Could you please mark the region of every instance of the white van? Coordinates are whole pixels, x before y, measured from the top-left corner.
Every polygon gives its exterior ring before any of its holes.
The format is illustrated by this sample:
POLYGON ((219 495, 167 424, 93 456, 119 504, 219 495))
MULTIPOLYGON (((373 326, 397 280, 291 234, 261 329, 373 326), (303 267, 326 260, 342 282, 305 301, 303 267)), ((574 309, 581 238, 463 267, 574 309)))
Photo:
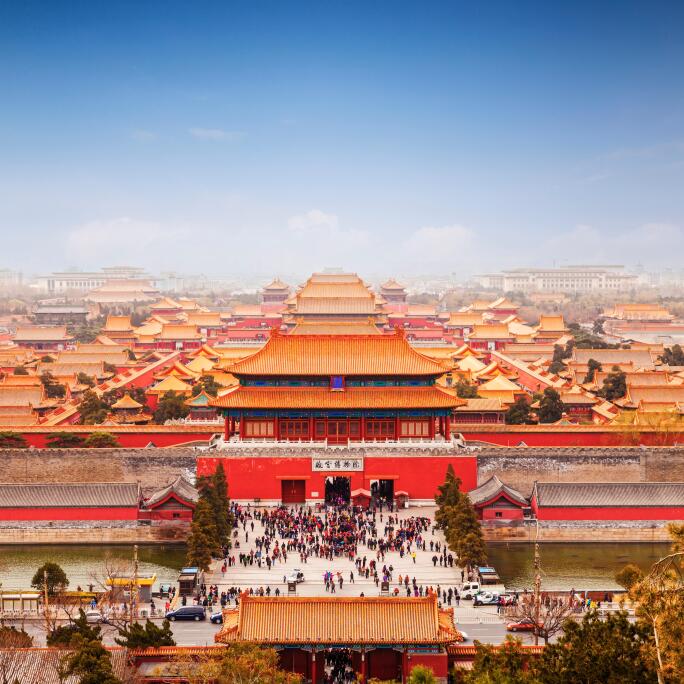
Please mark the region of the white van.
POLYGON ((460 592, 459 592, 462 599, 472 599, 480 590, 480 586, 479 582, 467 582, 462 585, 460 592))

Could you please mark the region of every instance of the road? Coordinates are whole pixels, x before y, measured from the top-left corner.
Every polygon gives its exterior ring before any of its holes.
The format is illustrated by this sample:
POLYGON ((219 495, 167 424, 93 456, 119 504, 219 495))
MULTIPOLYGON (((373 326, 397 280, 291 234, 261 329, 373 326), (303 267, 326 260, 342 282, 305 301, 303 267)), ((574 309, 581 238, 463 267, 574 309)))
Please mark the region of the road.
MULTIPOLYGON (((220 629, 220 625, 214 625, 208 619, 203 622, 174 622, 171 626, 177 644, 190 646, 209 645, 214 644, 214 635, 220 629)), ((505 624, 500 620, 482 623, 476 622, 478 618, 465 616, 458 620, 458 628, 467 634, 466 643, 471 643, 475 640, 496 644, 504 640, 506 635, 505 624)), ((34 646, 45 646, 45 630, 42 622, 35 620, 26 620, 23 624, 23 628, 34 638, 34 646)), ((116 630, 112 626, 102 625, 103 642, 108 645, 115 645, 116 630)), ((518 634, 524 643, 532 643, 532 637, 528 634, 518 634)), ((22 627, 21 621, 6 620, 4 624, 22 627)), ((492 619, 487 615, 483 615, 483 619, 487 620, 492 619)))

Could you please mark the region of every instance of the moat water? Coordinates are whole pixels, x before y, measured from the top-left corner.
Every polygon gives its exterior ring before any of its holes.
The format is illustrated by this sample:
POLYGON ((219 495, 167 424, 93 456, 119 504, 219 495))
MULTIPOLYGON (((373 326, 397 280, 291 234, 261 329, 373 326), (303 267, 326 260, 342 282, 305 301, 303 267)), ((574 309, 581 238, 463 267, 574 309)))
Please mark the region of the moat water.
MULTIPOLYGON (((79 584, 83 590, 94 583, 96 588, 100 588, 109 568, 120 571, 129 567, 133 557, 133 545, 87 545, 8 545, 0 546, 0 580, 3 590, 22 588, 28 589, 36 569, 47 561, 56 562, 64 569, 70 582, 69 588, 75 590, 79 584)), ((138 552, 140 576, 157 574, 157 584, 173 582, 177 579, 178 571, 184 564, 186 551, 184 545, 140 545, 138 552)))
MULTIPOLYGON (((619 589, 614 580, 615 573, 627 563, 634 563, 646 570, 668 551, 668 543, 582 543, 570 544, 556 543, 540 545, 544 587, 548 589, 619 589)), ((0 580, 3 590, 23 588, 28 589, 35 570, 47 560, 56 562, 64 568, 70 580, 70 588, 74 589, 79 585, 84 589, 91 583, 101 583, 108 567, 117 566, 131 560, 134 547, 126 545, 27 545, 23 546, 0 546, 0 580)), ((491 543, 488 547, 489 563, 497 569, 505 585, 513 589, 531 588, 533 580, 533 544, 491 543)), ((156 573, 158 583, 174 582, 185 561, 185 548, 181 545, 148 546, 140 545, 139 550, 140 575, 156 573)))
MULTIPOLYGON (((628 563, 634 563, 646 571, 657 560, 668 553, 669 543, 550 543, 540 544, 540 552, 543 587, 550 590, 583 589, 594 590, 599 589, 614 590, 619 588, 614 579, 615 573, 628 563)), ((496 568, 506 587, 512 589, 528 588, 532 586, 534 574, 533 560, 534 544, 522 544, 492 543, 488 545, 488 562, 496 568)))

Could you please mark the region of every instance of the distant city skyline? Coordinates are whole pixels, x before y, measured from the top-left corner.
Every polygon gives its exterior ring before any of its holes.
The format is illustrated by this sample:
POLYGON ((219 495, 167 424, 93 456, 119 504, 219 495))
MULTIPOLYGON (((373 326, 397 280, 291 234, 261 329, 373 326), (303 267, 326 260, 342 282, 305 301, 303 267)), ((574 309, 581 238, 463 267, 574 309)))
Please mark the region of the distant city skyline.
POLYGON ((515 267, 613 263, 678 268, 684 248, 684 4, 672 2, 588 3, 559 4, 494 2, 481 7, 463 3, 205 3, 200 7, 178 2, 62 3, 5 3, 0 10, 0 85, 4 94, 0 117, 0 266, 32 274, 75 267, 90 271, 106 264, 134 263, 150 270, 217 275, 309 273, 335 263, 363 274, 472 274, 515 267))

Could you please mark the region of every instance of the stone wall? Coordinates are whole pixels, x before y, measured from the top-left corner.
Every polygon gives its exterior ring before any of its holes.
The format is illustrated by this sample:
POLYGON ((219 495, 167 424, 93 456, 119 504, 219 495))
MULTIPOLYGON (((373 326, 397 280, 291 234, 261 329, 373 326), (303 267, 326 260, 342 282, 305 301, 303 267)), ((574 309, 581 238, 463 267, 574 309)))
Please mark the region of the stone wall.
MULTIPOLYGON (((644 542, 666 542, 671 541, 666 527, 670 521, 544 521, 539 524, 539 542, 644 542)), ((534 543, 537 532, 536 524, 531 522, 522 524, 483 525, 484 536, 487 541, 497 541, 534 543)))
POLYGON ((159 449, 0 449, 1 482, 8 483, 123 482, 140 482, 145 493, 166 486, 182 472, 195 474, 197 450, 187 447, 159 449))
MULTIPOLYGON (((531 493, 534 481, 586 481, 590 482, 617 481, 684 481, 684 447, 603 447, 557 447, 494 447, 471 451, 477 458, 479 484, 496 474, 508 484, 526 495, 531 493)), ((215 454, 184 447, 158 449, 0 449, 1 482, 140 482, 146 492, 162 487, 182 473, 196 473, 196 456, 215 454)))
POLYGON ((0 529, 0 545, 23 544, 127 544, 134 543, 146 544, 177 542, 184 542, 187 535, 187 528, 146 526, 128 527, 102 527, 94 525, 68 528, 54 528, 46 527, 32 528, 20 527, 0 529))
POLYGON ((478 480, 480 484, 495 475, 527 496, 531 494, 534 481, 565 482, 597 482, 684 481, 684 447, 610 447, 604 448, 582 447, 573 448, 519 447, 515 448, 487 448, 476 451, 478 463, 478 480))

